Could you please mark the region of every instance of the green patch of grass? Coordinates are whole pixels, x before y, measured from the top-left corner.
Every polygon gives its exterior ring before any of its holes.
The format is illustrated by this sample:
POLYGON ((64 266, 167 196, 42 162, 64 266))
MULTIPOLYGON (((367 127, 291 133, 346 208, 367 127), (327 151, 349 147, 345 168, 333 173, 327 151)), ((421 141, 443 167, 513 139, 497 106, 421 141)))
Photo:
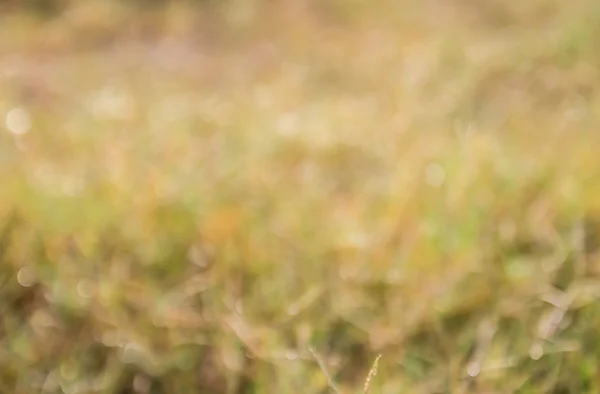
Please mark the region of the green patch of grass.
POLYGON ((588 0, 575 5, 541 0, 520 4, 455 0, 441 5, 386 1, 377 6, 362 2, 209 2, 200 6, 176 0, 152 9, 127 2, 66 2, 55 13, 41 17, 17 6, 3 14, 0 26, 0 116, 0 392, 189 393, 357 392, 386 393, 598 392, 597 371, 600 282, 600 160, 596 153, 600 81, 595 40, 597 6, 588 0))

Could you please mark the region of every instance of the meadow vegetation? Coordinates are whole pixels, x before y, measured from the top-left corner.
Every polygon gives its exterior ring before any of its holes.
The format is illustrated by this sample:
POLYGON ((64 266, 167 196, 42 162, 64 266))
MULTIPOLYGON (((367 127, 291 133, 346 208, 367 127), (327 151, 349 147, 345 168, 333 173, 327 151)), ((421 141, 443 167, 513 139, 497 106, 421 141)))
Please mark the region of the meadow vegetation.
POLYGON ((67 1, 5 2, 0 10, 0 393, 183 393, 469 393, 599 393, 600 384, 600 8, 594 0, 310 1, 242 0, 191 2, 67 1))

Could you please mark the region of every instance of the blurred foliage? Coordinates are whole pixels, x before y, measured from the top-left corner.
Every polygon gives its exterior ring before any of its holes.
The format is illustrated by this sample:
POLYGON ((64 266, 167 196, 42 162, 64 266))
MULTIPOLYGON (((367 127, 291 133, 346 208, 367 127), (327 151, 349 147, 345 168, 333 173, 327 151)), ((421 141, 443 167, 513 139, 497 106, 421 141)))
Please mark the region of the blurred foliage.
POLYGON ((600 54, 597 43, 600 9, 592 0, 568 3, 551 0, 521 2, 453 0, 444 2, 356 1, 53 1, 3 2, 0 18, 0 292, 0 392, 15 393, 283 393, 360 392, 377 356, 382 353, 369 393, 595 393, 599 391, 600 321, 600 136, 600 54))

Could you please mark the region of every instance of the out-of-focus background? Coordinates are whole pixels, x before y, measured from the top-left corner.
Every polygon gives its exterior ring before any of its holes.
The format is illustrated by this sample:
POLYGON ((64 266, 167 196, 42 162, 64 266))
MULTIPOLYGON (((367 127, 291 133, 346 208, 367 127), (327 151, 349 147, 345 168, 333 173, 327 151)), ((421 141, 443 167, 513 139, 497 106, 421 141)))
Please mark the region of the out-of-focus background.
POLYGON ((407 0, 237 0, 207 1, 13 0, 0 6, 0 393, 44 393, 419 393, 600 393, 600 7, 597 1, 407 0))

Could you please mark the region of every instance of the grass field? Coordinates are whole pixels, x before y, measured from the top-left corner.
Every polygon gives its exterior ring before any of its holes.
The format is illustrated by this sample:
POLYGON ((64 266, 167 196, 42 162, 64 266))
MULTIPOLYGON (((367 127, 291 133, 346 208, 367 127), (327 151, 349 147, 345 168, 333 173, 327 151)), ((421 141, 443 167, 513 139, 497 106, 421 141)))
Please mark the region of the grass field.
POLYGON ((64 8, 39 12, 13 5, 0 14, 0 393, 184 393, 427 393, 600 393, 600 7, 592 0, 556 0, 296 1, 236 0, 195 4, 180 1, 152 7, 130 1, 62 1, 64 8))

